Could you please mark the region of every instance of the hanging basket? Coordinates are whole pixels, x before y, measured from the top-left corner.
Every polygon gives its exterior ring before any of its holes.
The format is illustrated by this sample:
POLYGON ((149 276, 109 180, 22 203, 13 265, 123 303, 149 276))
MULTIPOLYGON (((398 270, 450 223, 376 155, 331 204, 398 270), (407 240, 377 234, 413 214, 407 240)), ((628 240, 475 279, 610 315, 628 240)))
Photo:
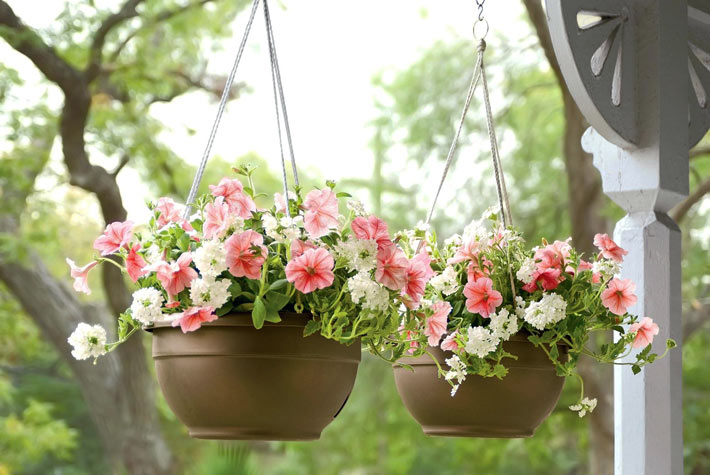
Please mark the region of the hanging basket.
MULTIPOLYGON (((502 379, 470 375, 461 385, 455 395, 451 397, 451 386, 443 378, 438 377, 437 366, 430 356, 402 358, 401 363, 412 366, 412 370, 398 365, 394 366, 395 383, 404 404, 410 413, 421 425, 424 433, 434 436, 502 438, 518 438, 531 437, 537 428, 549 415, 557 404, 566 378, 557 376, 554 367, 543 350, 534 346, 523 335, 515 334, 504 346, 505 350, 517 356, 517 360, 507 359, 503 362, 510 372, 502 379)), ((451 357, 452 353, 431 347, 427 350, 434 356, 442 367, 446 366, 445 359, 451 357)), ((561 357, 567 353, 567 347, 559 346, 561 357)))
POLYGON ((349 347, 315 334, 304 339, 303 330, 309 316, 283 312, 279 324, 266 323, 261 330, 254 329, 250 314, 239 313, 222 317, 213 322, 204 324, 199 331, 187 334, 165 322, 157 323, 149 331, 153 333, 152 354, 159 384, 170 408, 188 428, 190 436, 203 439, 255 440, 318 440, 322 431, 340 413, 352 390, 361 356, 359 341, 349 347))

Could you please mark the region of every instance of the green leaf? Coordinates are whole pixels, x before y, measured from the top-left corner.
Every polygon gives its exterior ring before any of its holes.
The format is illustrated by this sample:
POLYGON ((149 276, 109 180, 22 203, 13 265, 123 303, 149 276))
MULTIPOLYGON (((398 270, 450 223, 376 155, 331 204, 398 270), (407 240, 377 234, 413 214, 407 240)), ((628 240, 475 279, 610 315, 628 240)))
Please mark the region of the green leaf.
POLYGON ((275 292, 270 292, 265 296, 266 300, 266 306, 272 310, 279 311, 285 307, 290 301, 290 297, 287 295, 275 292))
POLYGON ((274 282, 269 286, 268 291, 272 291, 279 290, 286 286, 289 280, 285 279, 279 279, 274 282))
POLYGON ((281 321, 280 317, 279 312, 267 306, 266 309, 266 315, 265 320, 272 323, 277 323, 281 321))
POLYGON ((254 303, 254 307, 252 311, 252 318, 255 328, 258 329, 262 328, 267 316, 267 310, 261 298, 262 297, 257 297, 254 303))
POLYGON ((220 317, 226 315, 232 311, 233 307, 233 303, 232 302, 228 302, 215 312, 218 317, 220 317))
POLYGON ((241 287, 239 283, 235 281, 230 285, 229 289, 228 289, 233 298, 239 297, 242 293, 242 291, 241 287))
POLYGON ((345 197, 348 198, 352 197, 352 195, 346 192, 338 192, 336 195, 337 198, 341 198, 345 197))
POLYGON ((639 373, 641 371, 641 367, 637 365, 632 365, 631 369, 635 375, 639 373))
POLYGON ((320 321, 313 320, 309 320, 305 326, 303 335, 304 337, 309 336, 320 330, 321 325, 320 321))

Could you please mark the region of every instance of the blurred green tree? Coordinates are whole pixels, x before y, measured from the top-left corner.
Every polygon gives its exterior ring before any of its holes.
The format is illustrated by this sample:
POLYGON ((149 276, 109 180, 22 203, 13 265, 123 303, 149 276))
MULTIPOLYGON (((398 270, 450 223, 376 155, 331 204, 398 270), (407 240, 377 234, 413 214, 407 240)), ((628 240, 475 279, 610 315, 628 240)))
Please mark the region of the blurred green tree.
MULTIPOLYGON (((225 79, 206 74, 207 57, 218 45, 217 40, 231 35, 230 20, 245 6, 245 1, 192 0, 187 2, 174 0, 125 0, 105 6, 91 0, 83 2, 66 2, 63 11, 49 29, 36 30, 21 20, 7 1, 0 1, 0 38, 32 62, 42 76, 35 103, 29 107, 13 100, 13 89, 22 82, 17 72, 7 67, 0 68, 0 99, 4 105, 3 130, 7 129, 10 149, 1 151, 0 181, 3 205, 0 215, 0 280, 74 374, 91 415, 109 465, 132 473, 159 474, 175 473, 177 458, 173 455, 160 428, 153 381, 141 339, 135 339, 100 363, 98 368, 72 359, 65 339, 79 321, 98 322, 111 329, 114 316, 130 304, 130 294, 121 275, 108 265, 101 275, 104 300, 82 301, 55 274, 67 272, 52 234, 67 235, 66 221, 83 221, 83 229, 98 231, 102 225, 86 220, 86 209, 71 208, 71 201, 57 204, 57 194, 48 197, 36 192, 37 177, 55 180, 58 185, 65 185, 66 198, 93 196, 106 223, 125 220, 126 213, 116 178, 125 165, 133 167, 162 194, 186 189, 189 166, 157 138, 162 126, 148 114, 152 104, 171 101, 192 90, 201 89, 212 95, 220 93, 225 79), (61 158, 66 169, 48 166, 53 143, 61 143, 61 158), (54 107, 58 93, 63 101, 54 107)), ((89 249, 89 239, 86 247, 74 242, 74 250, 89 249)), ((41 412, 35 404, 30 415, 41 412)), ((231 93, 238 94, 242 86, 237 86, 231 93)))

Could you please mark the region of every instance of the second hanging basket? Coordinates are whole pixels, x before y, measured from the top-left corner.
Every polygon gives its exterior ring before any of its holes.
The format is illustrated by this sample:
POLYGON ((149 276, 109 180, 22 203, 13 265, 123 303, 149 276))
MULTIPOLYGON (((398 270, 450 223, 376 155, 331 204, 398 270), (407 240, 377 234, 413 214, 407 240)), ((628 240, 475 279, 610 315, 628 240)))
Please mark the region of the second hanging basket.
MULTIPOLYGON (((518 356, 518 360, 505 360, 509 373, 502 379, 471 375, 463 382, 453 398, 451 394, 451 385, 438 375, 437 365, 429 355, 401 359, 401 363, 412 367, 394 366, 395 383, 404 405, 422 427, 424 433, 434 436, 507 438, 530 437, 556 406, 564 386, 565 378, 558 376, 553 365, 544 351, 530 343, 524 335, 517 334, 504 344, 505 350, 518 356)), ((445 360, 453 354, 431 346, 428 350, 442 367, 446 365, 445 360)), ((559 345, 560 354, 565 356, 567 348, 559 345)))

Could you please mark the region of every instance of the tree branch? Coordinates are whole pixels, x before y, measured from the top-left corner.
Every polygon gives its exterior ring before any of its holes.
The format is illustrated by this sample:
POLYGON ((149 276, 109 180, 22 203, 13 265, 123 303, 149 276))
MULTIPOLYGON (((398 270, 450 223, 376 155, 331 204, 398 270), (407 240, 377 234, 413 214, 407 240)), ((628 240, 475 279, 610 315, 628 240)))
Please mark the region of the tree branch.
POLYGON ((692 207, 704 198, 708 194, 710 194, 710 180, 707 180, 697 187, 695 191, 687 198, 675 207, 670 216, 678 223, 683 221, 692 207))
POLYGON ((556 58, 550 34, 547 25, 546 14, 542 6, 541 0, 522 0, 525 6, 529 17, 538 37, 540 45, 562 89, 566 94, 567 86, 556 58))
POLYGON ((692 303, 692 311, 685 311, 683 317, 683 340, 686 341, 690 339, 696 332, 710 323, 710 299, 707 299, 703 302, 697 300, 692 303))
POLYGON ((145 0, 126 0, 122 7, 115 13, 110 15, 103 21, 94 35, 89 55, 89 61, 86 72, 86 75, 89 82, 93 81, 99 73, 102 61, 103 50, 107 36, 112 30, 123 22, 131 18, 138 16, 137 6, 145 0))
POLYGON ((153 27, 161 23, 169 20, 194 8, 200 7, 218 0, 197 0, 189 3, 178 8, 170 9, 166 9, 158 13, 151 18, 146 20, 143 24, 131 31, 119 44, 109 57, 109 62, 115 62, 131 40, 141 32, 153 27))
POLYGON ((691 149, 689 155, 690 159, 698 158, 702 156, 706 156, 710 155, 710 145, 706 145, 704 146, 696 146, 695 148, 691 149))
POLYGON ((51 81, 57 84, 64 92, 68 96, 74 95, 84 82, 82 74, 59 56, 55 50, 46 44, 42 38, 32 29, 27 27, 4 0, 0 0, 0 36, 6 40, 9 45, 32 61, 39 70, 51 81))

